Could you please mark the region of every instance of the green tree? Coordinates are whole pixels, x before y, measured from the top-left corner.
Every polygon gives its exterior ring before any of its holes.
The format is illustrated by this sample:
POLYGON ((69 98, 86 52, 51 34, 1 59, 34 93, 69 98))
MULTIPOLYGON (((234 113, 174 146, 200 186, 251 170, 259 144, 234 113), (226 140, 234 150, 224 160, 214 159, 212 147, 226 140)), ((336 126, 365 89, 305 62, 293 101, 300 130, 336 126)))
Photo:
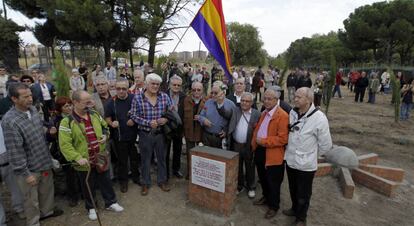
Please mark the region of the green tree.
POLYGON ((69 79, 67 69, 65 66, 62 56, 60 52, 57 52, 56 57, 54 60, 54 66, 52 74, 52 77, 55 83, 57 95, 57 97, 69 97, 70 95, 70 90, 69 79))
MULTIPOLYGON (((0 60, 10 71, 18 71, 19 69, 18 59, 19 49, 19 43, 20 41, 18 36, 18 32, 24 31, 23 27, 19 26, 11 20, 6 20, 4 17, 0 16, 0 60)), ((0 12, 1 15, 1 9, 0 12)))
POLYGON ((262 41, 257 28, 250 24, 241 24, 237 22, 227 24, 227 31, 230 53, 233 65, 242 65, 263 66, 266 62, 268 56, 267 52, 263 48, 263 41, 262 41))

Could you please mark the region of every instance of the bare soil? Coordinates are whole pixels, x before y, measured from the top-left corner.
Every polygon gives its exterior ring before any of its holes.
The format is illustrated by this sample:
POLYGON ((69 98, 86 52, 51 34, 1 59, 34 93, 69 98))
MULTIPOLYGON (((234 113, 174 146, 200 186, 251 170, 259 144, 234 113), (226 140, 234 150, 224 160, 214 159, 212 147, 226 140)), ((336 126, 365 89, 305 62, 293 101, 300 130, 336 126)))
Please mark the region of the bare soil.
MULTIPOLYGON (((352 94, 345 87, 341 87, 345 99, 336 98, 332 100, 328 116, 332 135, 335 144, 347 146, 355 151, 358 155, 373 152, 380 156, 379 164, 387 166, 403 168, 406 172, 405 180, 398 189, 394 198, 389 198, 357 184, 353 199, 345 199, 342 195, 337 179, 332 176, 322 177, 314 179, 313 194, 308 219, 308 225, 352 225, 356 226, 367 225, 414 225, 414 122, 413 117, 407 122, 396 124, 393 117, 393 108, 390 102, 390 95, 377 95, 377 104, 359 103, 354 103, 352 94)), ((120 193, 118 185, 114 185, 118 196, 119 203, 125 207, 125 211, 119 214, 101 210, 102 221, 104 226, 153 225, 218 225, 290 225, 293 219, 285 216, 279 212, 276 217, 271 220, 264 219, 266 208, 254 206, 245 193, 240 195, 237 199, 233 214, 229 217, 224 217, 189 203, 187 199, 187 187, 188 181, 172 178, 170 182, 173 189, 168 193, 163 192, 154 184, 147 197, 140 196, 140 187, 131 183, 128 193, 124 194, 120 193)), ((67 201, 57 196, 57 205, 65 210, 65 214, 60 217, 42 222, 44 226, 73 226, 98 225, 98 223, 89 221, 82 203, 74 208, 68 207, 67 201)), ((281 209, 290 208, 290 201, 286 176, 282 186, 281 197, 281 209)), ((9 225, 22 225, 22 221, 17 221, 14 215, 13 220, 9 225)), ((260 185, 257 189, 257 197, 260 197, 260 185)), ((182 159, 184 164, 184 155, 182 159)))

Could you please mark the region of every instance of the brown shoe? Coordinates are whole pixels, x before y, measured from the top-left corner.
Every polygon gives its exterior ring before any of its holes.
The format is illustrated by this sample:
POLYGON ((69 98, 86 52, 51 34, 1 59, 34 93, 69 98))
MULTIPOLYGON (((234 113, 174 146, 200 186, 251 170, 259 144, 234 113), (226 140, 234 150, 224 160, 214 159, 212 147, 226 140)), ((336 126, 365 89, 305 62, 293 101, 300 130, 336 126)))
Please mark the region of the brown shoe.
POLYGON ((266 205, 266 200, 264 196, 258 200, 254 201, 253 204, 254 205, 266 205))
POLYGON ((149 188, 145 185, 143 185, 141 190, 141 194, 142 196, 146 196, 148 194, 149 190, 149 188))
POLYGON ((162 191, 167 192, 169 192, 171 190, 169 186, 168 187, 167 183, 163 183, 158 186, 160 187, 162 191))
POLYGON ((276 217, 277 211, 277 210, 272 209, 268 209, 268 210, 265 215, 266 220, 267 219, 270 219, 274 217, 275 215, 276 217))
POLYGON ((122 193, 126 193, 128 190, 128 183, 121 183, 120 186, 120 190, 122 193))

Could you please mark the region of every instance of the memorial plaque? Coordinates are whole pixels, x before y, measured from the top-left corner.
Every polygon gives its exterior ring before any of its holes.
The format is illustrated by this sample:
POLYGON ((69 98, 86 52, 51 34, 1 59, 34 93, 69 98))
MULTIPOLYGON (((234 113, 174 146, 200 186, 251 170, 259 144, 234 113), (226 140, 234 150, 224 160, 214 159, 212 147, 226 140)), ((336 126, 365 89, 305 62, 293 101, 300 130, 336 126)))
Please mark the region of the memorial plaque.
POLYGON ((220 192, 225 193, 225 175, 226 163, 218 161, 193 155, 191 157, 191 166, 192 174, 191 172, 192 179, 191 177, 191 182, 197 185, 211 189, 220 192))

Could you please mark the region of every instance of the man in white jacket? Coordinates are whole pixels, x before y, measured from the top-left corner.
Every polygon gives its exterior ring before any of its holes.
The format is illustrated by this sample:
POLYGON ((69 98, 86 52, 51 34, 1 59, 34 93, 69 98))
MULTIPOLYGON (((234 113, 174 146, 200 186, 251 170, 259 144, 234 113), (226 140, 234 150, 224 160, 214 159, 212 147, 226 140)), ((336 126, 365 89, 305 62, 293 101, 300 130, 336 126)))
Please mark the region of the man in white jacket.
POLYGON ((290 193, 292 204, 291 208, 282 212, 286 215, 296 217, 295 225, 306 225, 307 212, 310 204, 310 200, 312 192, 312 185, 314 176, 317 169, 317 163, 318 155, 322 155, 331 149, 332 145, 332 141, 330 133, 328 121, 324 113, 315 108, 313 104, 313 92, 310 88, 304 87, 297 90, 294 98, 295 108, 290 112, 289 119, 289 139, 285 154, 286 166, 289 184, 290 193))

